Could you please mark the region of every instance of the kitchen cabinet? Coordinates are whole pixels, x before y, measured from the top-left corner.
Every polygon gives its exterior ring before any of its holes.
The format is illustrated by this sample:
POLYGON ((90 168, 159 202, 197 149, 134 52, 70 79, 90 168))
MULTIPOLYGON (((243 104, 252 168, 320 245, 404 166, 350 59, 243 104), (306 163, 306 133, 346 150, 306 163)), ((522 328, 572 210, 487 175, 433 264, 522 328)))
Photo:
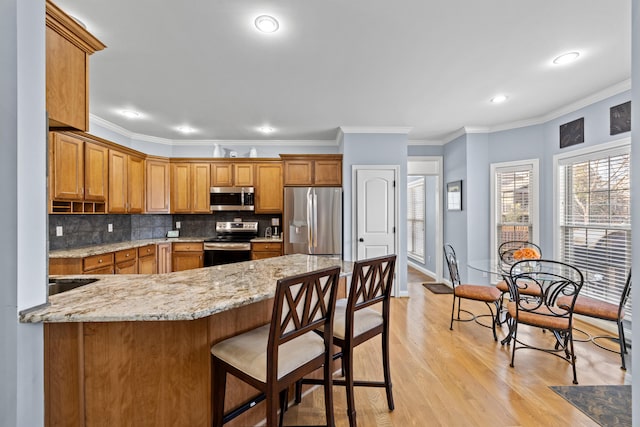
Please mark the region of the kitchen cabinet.
POLYGON ((251 259, 254 260, 263 259, 273 257, 277 257, 282 255, 282 242, 251 242, 251 259))
POLYGON ((144 185, 144 158, 139 156, 130 154, 114 149, 109 149, 109 213, 142 213, 144 209, 145 188, 144 185))
POLYGON ((262 163, 255 164, 256 181, 255 196, 255 214, 268 213, 282 213, 283 207, 283 193, 282 166, 281 162, 276 162, 262 163))
POLYGON ((138 261, 138 274, 157 274, 156 244, 150 244, 137 249, 138 261))
POLYGON ((146 195, 145 212, 150 213, 170 213, 170 166, 169 159, 152 158, 146 158, 146 173, 145 177, 146 187, 146 195))
POLYGON ((210 175, 210 163, 196 163, 179 162, 175 163, 171 163, 171 209, 172 213, 209 213, 210 175))
POLYGON ((48 114, 50 128, 72 128, 86 131, 89 127, 89 56, 95 52, 104 49, 105 45, 54 4, 47 0, 46 5, 46 45, 45 49, 46 63, 46 107, 48 114))
POLYGON ((122 250, 114 253, 115 263, 115 274, 138 274, 137 256, 137 252, 136 248, 131 248, 129 249, 122 250))
POLYGON ((108 197, 108 149, 105 144, 85 138, 79 135, 67 132, 49 132, 49 213, 104 213, 108 197))
POLYGON ((114 252, 90 256, 83 258, 83 274, 114 274, 114 252))
POLYGON ((172 244, 168 242, 166 243, 157 243, 157 273, 161 274, 164 273, 168 273, 172 271, 172 250, 172 244))
POLYGON ((279 156, 283 159, 284 173, 284 186, 342 186, 342 154, 298 155, 282 154, 279 156))
POLYGON ((254 164, 247 162, 238 163, 224 162, 213 162, 211 165, 211 186, 222 187, 250 187, 254 186, 254 164))
POLYGON ((199 268, 203 268, 203 258, 204 256, 203 243, 199 242, 175 242, 172 247, 172 271, 180 271, 199 268))

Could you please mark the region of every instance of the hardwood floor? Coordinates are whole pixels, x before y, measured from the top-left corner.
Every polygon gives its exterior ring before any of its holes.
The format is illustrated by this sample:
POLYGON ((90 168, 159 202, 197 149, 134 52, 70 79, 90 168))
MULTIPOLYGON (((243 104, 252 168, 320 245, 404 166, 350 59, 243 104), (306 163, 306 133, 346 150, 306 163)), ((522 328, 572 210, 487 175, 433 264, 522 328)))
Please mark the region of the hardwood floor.
MULTIPOLYGON (((391 365, 395 410, 389 413, 383 388, 356 388, 355 395, 358 425, 362 427, 375 426, 568 426, 596 426, 593 421, 550 389, 550 385, 572 385, 571 365, 563 360, 538 351, 520 350, 516 351, 515 368, 510 368, 511 347, 493 341, 491 331, 472 322, 455 322, 453 331, 449 330, 449 324, 452 296, 434 294, 425 289, 419 276, 411 274, 408 287, 410 298, 392 298, 391 317, 391 365)), ((620 369, 619 355, 598 348, 590 343, 576 343, 578 379, 580 385, 631 384, 631 376, 620 369)), ((316 425, 324 423, 322 390, 318 388, 305 395, 300 405, 290 407, 285 416, 285 425, 316 425)), ((355 349, 355 379, 382 379, 380 339, 376 338, 355 349)), ((334 409, 337 426, 348 426, 344 388, 334 386, 334 409)), ((538 343, 550 342, 551 335, 521 326, 519 337, 538 343)), ((468 302, 462 305, 475 313, 484 313, 488 309, 481 303, 468 302)), ((579 322, 580 329, 595 332, 592 327, 579 322)), ((498 339, 506 335, 505 325, 499 333, 498 339)))

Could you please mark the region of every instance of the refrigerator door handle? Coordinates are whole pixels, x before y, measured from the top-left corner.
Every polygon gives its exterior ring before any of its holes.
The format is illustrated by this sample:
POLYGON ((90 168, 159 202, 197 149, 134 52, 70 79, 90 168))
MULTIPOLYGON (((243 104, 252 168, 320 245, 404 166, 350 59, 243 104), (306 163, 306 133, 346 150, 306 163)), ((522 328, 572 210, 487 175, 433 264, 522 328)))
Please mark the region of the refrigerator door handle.
POLYGON ((316 247, 318 246, 318 220, 317 199, 317 195, 314 189, 313 198, 313 210, 314 220, 313 225, 314 231, 313 229, 314 242, 313 246, 316 247))
POLYGON ((314 233, 313 203, 312 190, 310 187, 307 191, 307 231, 308 237, 307 241, 308 245, 308 251, 311 255, 313 252, 313 243, 314 233))

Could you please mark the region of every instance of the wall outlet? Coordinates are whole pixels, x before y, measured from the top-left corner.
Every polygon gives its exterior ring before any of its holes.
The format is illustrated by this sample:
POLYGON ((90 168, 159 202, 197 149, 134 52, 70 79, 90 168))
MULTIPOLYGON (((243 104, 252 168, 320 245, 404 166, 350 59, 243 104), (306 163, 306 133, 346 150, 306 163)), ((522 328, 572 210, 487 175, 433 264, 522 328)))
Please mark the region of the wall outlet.
POLYGON ((108 224, 108 232, 113 232, 113 224, 108 224))
POLYGON ((181 227, 181 223, 182 222, 178 221, 176 223, 176 229, 180 229, 181 227))
POLYGON ((56 226, 56 236, 58 237, 63 236, 63 227, 61 226, 56 226))

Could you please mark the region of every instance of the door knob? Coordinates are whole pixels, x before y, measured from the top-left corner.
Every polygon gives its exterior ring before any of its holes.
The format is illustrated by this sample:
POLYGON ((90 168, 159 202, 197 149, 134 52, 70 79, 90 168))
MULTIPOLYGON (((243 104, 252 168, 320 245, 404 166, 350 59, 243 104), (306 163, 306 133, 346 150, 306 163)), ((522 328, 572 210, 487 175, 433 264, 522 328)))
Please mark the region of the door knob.
POLYGON ((363 238, 359 238, 359 242, 364 242, 364 239, 363 238))

